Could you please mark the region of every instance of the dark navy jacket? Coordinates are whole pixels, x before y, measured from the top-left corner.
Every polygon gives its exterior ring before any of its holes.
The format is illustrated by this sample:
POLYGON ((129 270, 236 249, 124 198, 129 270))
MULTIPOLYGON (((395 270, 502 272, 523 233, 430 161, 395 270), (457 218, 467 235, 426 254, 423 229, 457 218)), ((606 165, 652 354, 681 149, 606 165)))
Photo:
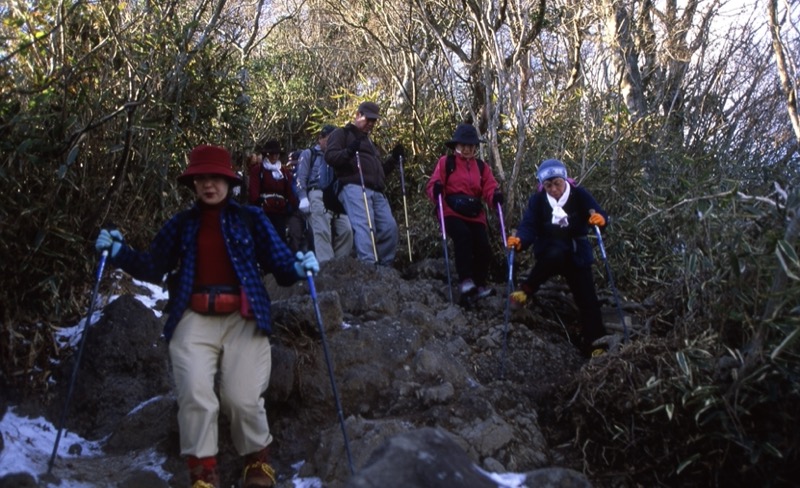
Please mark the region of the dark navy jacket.
MULTIPOLYGON (((273 273, 279 285, 288 286, 299 279, 294 267, 295 259, 290 250, 277 234, 273 226, 259 207, 243 206, 230 199, 229 204, 221 213, 223 235, 233 267, 254 312, 258 328, 271 334, 271 307, 270 300, 260 273, 273 273), (240 212, 250 212, 253 230, 252 235, 240 212)), ((197 251, 197 238, 200 222, 200 210, 196 203, 192 208, 176 214, 159 231, 147 251, 137 252, 124 244, 111 262, 137 279, 159 284, 163 281, 164 275, 176 268, 180 261, 179 288, 175 297, 171 297, 165 311, 168 315, 164 330, 164 337, 169 341, 190 300, 194 281, 197 251)))
POLYGON ((587 266, 592 264, 594 260, 592 249, 587 237, 590 230, 588 222, 590 209, 594 209, 608 221, 608 216, 588 191, 581 187, 570 184, 570 196, 563 208, 567 214, 569 226, 562 228, 552 223, 552 208, 547 199, 547 195, 543 190, 537 192, 530 197, 523 218, 518 227, 517 235, 520 239, 523 250, 532 245, 534 256, 539 259, 548 254, 554 249, 571 255, 574 263, 579 266, 587 266))

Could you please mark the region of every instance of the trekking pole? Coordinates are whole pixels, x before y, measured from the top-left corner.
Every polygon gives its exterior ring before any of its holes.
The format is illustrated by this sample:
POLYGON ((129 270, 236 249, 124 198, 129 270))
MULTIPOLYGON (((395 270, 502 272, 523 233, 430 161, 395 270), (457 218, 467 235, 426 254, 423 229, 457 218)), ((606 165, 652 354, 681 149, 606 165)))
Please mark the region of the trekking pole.
POLYGON ((95 280, 87 315, 82 331, 77 354, 73 368, 65 402, 59 422, 59 425, 51 456, 48 462, 48 467, 47 474, 50 474, 55 460, 67 415, 69 406, 74 390, 80 363, 85 346, 88 326, 90 326, 92 317, 101 279, 109 252, 107 249, 102 251, 96 274, 95 280))
POLYGON ((365 183, 360 159, 360 155, 358 151, 356 151, 355 155, 357 163, 358 172, 359 172, 366 217, 370 232, 375 264, 378 265, 378 256, 375 238, 375 232, 371 220, 366 191, 365 183))
POLYGON ((332 363, 330 357, 320 310, 319 306, 312 271, 307 271, 307 278, 317 321, 324 353, 337 412, 343 436, 345 450, 351 475, 354 475, 354 468, 342 409, 336 387, 334 376, 332 363))
POLYGON ((497 210, 500 223, 501 230, 501 234, 502 245, 504 249, 507 247, 506 238, 506 233, 504 221, 504 214, 502 208, 502 206, 499 202, 497 205, 497 210))
MULTIPOLYGON (((507 351, 507 342, 510 314, 510 296, 513 290, 513 271, 514 249, 510 248, 508 251, 507 262, 508 271, 506 304, 505 308, 504 317, 503 346, 501 355, 499 376, 501 380, 504 379, 504 368, 507 351)), ((498 202, 497 207, 498 215, 500 222, 503 243, 503 248, 507 250, 506 233, 502 205, 498 202)))
POLYGON ((612 274, 599 226, 595 225, 594 227, 602 257, 605 267, 609 284, 612 290, 612 292, 620 319, 622 323, 623 331, 623 343, 627 343, 629 338, 629 334, 624 314, 622 310, 616 287, 614 283, 612 274))
POLYGON ((506 306, 505 304, 504 321, 503 342, 499 376, 502 381, 504 378, 504 369, 508 346, 508 333, 510 317, 510 296, 513 291, 513 274, 514 248, 510 248, 508 255, 508 268, 507 289, 506 306))
POLYGON ((442 235, 442 242, 444 253, 448 285, 449 297, 450 303, 453 304, 453 296, 449 260, 444 217, 443 212, 443 203, 441 193, 438 196, 438 203, 439 217, 442 235))
POLYGON ((411 240, 410 235, 408 215, 406 193, 405 183, 404 176, 404 169, 403 158, 401 155, 399 158, 399 167, 401 183, 401 189, 402 193, 404 210, 406 231, 407 236, 408 250, 409 262, 413 262, 412 255, 411 240))

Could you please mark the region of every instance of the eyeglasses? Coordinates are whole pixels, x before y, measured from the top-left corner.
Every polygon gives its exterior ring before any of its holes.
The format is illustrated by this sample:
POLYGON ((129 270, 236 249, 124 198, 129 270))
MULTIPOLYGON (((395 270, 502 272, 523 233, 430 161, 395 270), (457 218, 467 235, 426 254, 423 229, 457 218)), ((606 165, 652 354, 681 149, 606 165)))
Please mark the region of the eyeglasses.
POLYGON ((215 183, 224 180, 225 178, 224 176, 215 174, 201 174, 193 176, 193 183, 204 184, 209 181, 215 183))
POLYGON ((366 121, 370 123, 376 123, 378 119, 376 118, 366 118, 366 121))

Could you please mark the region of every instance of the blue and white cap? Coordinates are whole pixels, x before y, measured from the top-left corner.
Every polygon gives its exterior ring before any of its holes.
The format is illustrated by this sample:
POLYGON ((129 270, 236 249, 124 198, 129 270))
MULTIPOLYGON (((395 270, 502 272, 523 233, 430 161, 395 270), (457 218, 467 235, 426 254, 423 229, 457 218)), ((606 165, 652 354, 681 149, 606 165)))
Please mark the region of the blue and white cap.
POLYGON ((559 160, 553 159, 549 159, 542 162, 539 167, 537 173, 537 178, 540 183, 553 178, 559 178, 567 179, 567 170, 565 165, 559 160))

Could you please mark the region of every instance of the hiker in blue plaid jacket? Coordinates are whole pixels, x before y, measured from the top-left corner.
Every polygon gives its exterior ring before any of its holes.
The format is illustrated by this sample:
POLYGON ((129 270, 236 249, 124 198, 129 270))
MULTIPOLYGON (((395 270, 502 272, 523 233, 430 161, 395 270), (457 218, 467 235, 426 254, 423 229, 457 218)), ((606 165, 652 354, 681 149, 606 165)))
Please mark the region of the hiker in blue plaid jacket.
POLYGON ((242 487, 269 487, 275 485, 275 472, 269 464, 269 445, 272 441, 262 395, 267 389, 271 371, 271 321, 270 300, 260 274, 272 273, 279 285, 287 286, 320 269, 313 252, 293 255, 260 208, 240 205, 231 197, 231 188, 241 184, 241 178, 233 171, 229 151, 220 147, 200 145, 190 153, 188 167, 177 180, 195 191, 198 200, 192 207, 173 216, 158 233, 147 251, 139 252, 125 245, 119 230, 102 230, 96 242, 97 251, 109 251, 111 262, 138 279, 160 284, 165 274, 177 269, 171 286, 164 335, 169 344, 169 351, 177 392, 181 453, 186 456, 193 488, 218 487, 220 483, 216 457, 218 452, 218 417, 220 410, 231 420, 231 435, 235 449, 245 458, 242 487), (221 373, 218 399, 214 389, 215 375, 221 373))

